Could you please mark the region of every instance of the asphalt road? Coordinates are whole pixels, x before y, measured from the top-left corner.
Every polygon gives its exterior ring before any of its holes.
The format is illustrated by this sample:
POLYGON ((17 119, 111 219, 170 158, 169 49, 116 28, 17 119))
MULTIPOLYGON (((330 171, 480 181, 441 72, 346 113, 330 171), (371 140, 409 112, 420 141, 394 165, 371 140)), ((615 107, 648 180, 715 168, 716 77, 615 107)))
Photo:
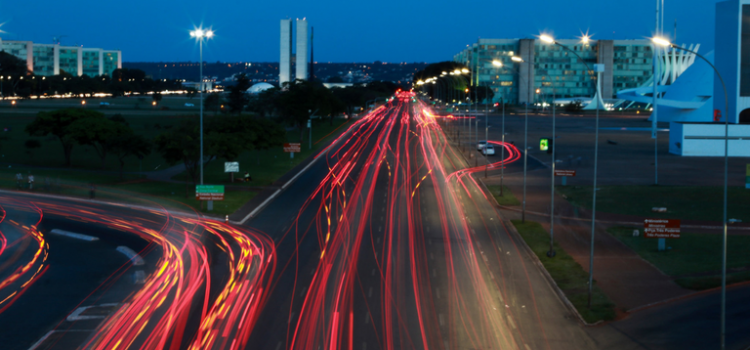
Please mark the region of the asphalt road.
POLYGON ((276 243, 280 271, 271 296, 251 339, 255 349, 304 349, 349 347, 367 349, 476 349, 503 348, 532 349, 593 349, 593 343, 555 294, 525 251, 487 199, 479 185, 467 175, 454 173, 466 167, 465 161, 448 146, 436 122, 413 103, 393 103, 355 124, 353 133, 340 142, 281 194, 257 217, 248 223, 253 229, 271 234, 276 243))

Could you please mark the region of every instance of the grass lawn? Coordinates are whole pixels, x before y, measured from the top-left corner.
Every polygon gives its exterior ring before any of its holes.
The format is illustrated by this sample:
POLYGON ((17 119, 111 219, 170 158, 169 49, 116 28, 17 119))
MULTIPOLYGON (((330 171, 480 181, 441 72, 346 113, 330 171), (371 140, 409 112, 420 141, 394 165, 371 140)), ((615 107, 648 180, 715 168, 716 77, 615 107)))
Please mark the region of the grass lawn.
POLYGON ((594 284, 591 309, 587 308, 588 298, 588 275, 578 263, 559 246, 555 244, 554 248, 557 254, 554 258, 549 258, 546 254, 549 249, 549 233, 538 223, 530 221, 523 223, 519 220, 513 220, 512 222, 522 237, 541 261, 556 283, 585 320, 590 323, 602 320, 611 320, 616 317, 615 306, 601 290, 594 284))
POLYGON ((506 206, 517 206, 522 204, 513 194, 507 186, 503 186, 503 193, 504 194, 500 195, 500 185, 489 185, 487 186, 497 201, 499 205, 506 206))
MULTIPOLYGON (((240 172, 235 174, 235 178, 244 176, 244 172, 248 171, 254 181, 247 183, 235 182, 235 186, 265 186, 270 185, 324 145, 327 140, 337 137, 350 125, 343 119, 335 119, 331 126, 328 120, 316 120, 313 124, 312 140, 314 144, 311 151, 308 147, 308 133, 305 134, 305 141, 301 146, 301 153, 295 153, 294 159, 290 159, 290 155, 281 149, 259 150, 243 153, 237 161, 240 163, 240 172)), ((224 159, 215 159, 204 167, 204 183, 215 184, 225 184, 230 182, 229 174, 224 173, 224 159)), ((287 132, 288 142, 299 142, 300 132, 296 130, 291 130, 287 132)), ((172 179, 184 181, 189 178, 186 173, 182 173, 172 179)))
MULTIPOLYGON (((200 212, 200 204, 195 198, 194 186, 188 186, 188 197, 185 196, 186 190, 185 184, 156 182, 140 182, 141 176, 125 174, 124 181, 116 174, 105 174, 93 172, 72 170, 35 170, 31 173, 35 176, 35 192, 48 193, 45 183, 47 177, 50 183, 49 193, 76 197, 89 198, 89 184, 94 183, 97 187, 96 198, 117 201, 154 206, 161 206, 186 210, 190 208, 200 212)), ((217 215, 226 215, 234 212, 258 193, 250 191, 226 191, 225 200, 214 202, 214 210, 209 213, 204 205, 202 212, 217 215)), ((16 168, 2 168, 0 172, 0 189, 17 189, 15 174, 21 170, 16 168)), ((25 188, 27 172, 22 171, 24 178, 24 191, 29 191, 25 188)))
MULTIPOLYGON (((666 274, 676 278, 676 282, 685 288, 694 289, 704 289, 718 286, 720 282, 721 257, 722 253, 722 236, 717 234, 682 233, 680 239, 666 239, 666 246, 672 248, 662 252, 657 251, 657 239, 649 239, 641 236, 633 238, 632 233, 635 228, 629 227, 613 227, 607 231, 613 235, 666 274)), ((750 266, 750 236, 742 236, 730 235, 728 239, 727 264, 728 269, 738 269, 750 266)), ((731 274, 731 280, 735 282, 750 280, 750 272, 743 271, 731 274)))
MULTIPOLYGON (((696 186, 601 186, 597 196, 597 210, 602 212, 631 215, 654 218, 666 218, 688 220, 715 221, 721 222, 723 206, 723 191, 722 187, 696 186), (666 207, 668 211, 664 213, 655 213, 650 210, 654 207, 666 207)), ((730 187, 728 194, 729 211, 727 216, 746 222, 750 221, 750 191, 740 187, 730 187)), ((568 201, 575 205, 590 209, 592 201, 592 186, 557 186, 557 191, 566 196, 568 201)))

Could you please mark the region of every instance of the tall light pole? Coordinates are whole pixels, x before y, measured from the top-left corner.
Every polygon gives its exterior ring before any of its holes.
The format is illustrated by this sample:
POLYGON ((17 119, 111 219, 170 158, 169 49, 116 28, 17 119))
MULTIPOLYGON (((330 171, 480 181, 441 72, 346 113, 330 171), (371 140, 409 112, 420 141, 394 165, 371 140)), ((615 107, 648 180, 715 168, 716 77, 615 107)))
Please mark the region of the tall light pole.
MULTIPOLYGON (((595 98, 597 103, 595 125, 595 134, 593 187, 591 233, 589 271, 588 296, 588 307, 591 308, 593 288, 594 246, 595 239, 596 217, 597 181, 598 163, 599 127, 599 110, 601 106, 599 104, 599 99, 601 99, 601 81, 600 77, 605 68, 603 64, 596 64, 595 67, 597 84, 595 98)), ((592 72, 588 65, 576 52, 557 42, 550 35, 541 35, 540 40, 550 44, 556 45, 574 54, 578 59, 582 63, 587 67, 587 72, 592 72)), ((581 41, 585 44, 589 42, 589 37, 585 36, 581 41)))
POLYGON ((728 124, 729 126, 728 117, 728 95, 725 83, 721 75, 715 66, 703 56, 694 51, 675 45, 663 38, 652 38, 652 42, 660 46, 668 47, 694 54, 710 65, 721 82, 724 91, 725 99, 725 111, 724 115, 725 123, 725 133, 724 138, 725 144, 724 171, 723 200, 723 231, 722 254, 722 270, 721 293, 721 303, 720 336, 721 350, 725 349, 726 321, 726 280, 727 258, 728 219, 728 124))
POLYGON ((202 48, 204 39, 209 39, 213 37, 214 33, 211 29, 206 29, 198 28, 190 32, 190 36, 198 40, 200 53, 199 67, 200 77, 199 83, 200 103, 200 154, 199 158, 200 168, 200 185, 204 184, 204 164, 203 160, 204 158, 203 151, 204 153, 203 138, 203 91, 205 87, 204 82, 202 64, 203 66, 203 50, 202 48))

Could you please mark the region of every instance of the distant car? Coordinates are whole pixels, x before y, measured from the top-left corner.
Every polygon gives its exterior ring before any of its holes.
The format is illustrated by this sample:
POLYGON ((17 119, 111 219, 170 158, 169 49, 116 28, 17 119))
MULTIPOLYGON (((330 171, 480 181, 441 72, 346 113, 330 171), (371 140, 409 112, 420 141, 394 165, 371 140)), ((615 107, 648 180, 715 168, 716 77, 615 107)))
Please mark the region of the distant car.
POLYGON ((495 155, 495 150, 493 145, 489 144, 482 149, 482 153, 485 155, 495 155))
POLYGON ((481 140, 483 141, 479 141, 477 145, 477 150, 480 151, 486 146, 487 142, 486 140, 481 140))
POLYGON ((108 106, 111 104, 107 102, 100 102, 100 105, 103 106, 108 106))
POLYGON ((194 107, 194 104, 190 103, 185 103, 184 106, 187 107, 194 107))

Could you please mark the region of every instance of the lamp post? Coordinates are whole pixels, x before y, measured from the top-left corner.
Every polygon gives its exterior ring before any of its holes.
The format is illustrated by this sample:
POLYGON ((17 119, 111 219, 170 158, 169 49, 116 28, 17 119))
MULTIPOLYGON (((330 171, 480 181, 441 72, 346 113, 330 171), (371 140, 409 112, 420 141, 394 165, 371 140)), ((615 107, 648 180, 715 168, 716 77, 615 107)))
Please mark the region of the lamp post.
POLYGON ((729 126, 728 117, 728 95, 725 83, 717 68, 708 60, 703 56, 696 52, 676 45, 663 38, 652 38, 652 42, 657 45, 687 52, 695 55, 710 65, 721 82, 725 97, 725 111, 724 116, 725 122, 724 149, 725 153, 724 162, 723 206, 723 226, 722 259, 721 301, 720 336, 721 350, 725 349, 726 323, 726 280, 727 258, 728 219, 728 124, 729 126))
MULTIPOLYGON (((589 271, 588 294, 588 307, 591 308, 593 288, 594 246, 596 222, 597 177, 598 163, 599 127, 599 111, 600 107, 598 97, 600 100, 601 82, 600 76, 604 69, 604 64, 596 64, 595 68, 597 76, 597 85, 595 97, 597 103, 595 125, 595 134, 594 161, 592 210, 591 231, 590 252, 589 271)), ((546 43, 556 45, 570 52, 576 56, 580 62, 586 66, 587 72, 591 72, 588 65, 576 52, 557 42, 550 35, 541 35, 539 39, 546 43)), ((590 41, 588 36, 582 37, 582 43, 586 44, 590 41)), ((553 243, 552 241, 553 237, 551 234, 551 247, 553 243)), ((554 148, 554 139, 553 146, 554 148)))
MULTIPOLYGON (((200 104, 200 154, 199 158, 200 168, 200 184, 204 185, 204 158, 203 154, 204 150, 203 141, 203 98, 204 82, 202 65, 203 63, 203 50, 202 48, 204 39, 211 39, 215 33, 210 29, 205 30, 201 28, 198 28, 190 32, 190 36, 197 39, 199 43, 200 58, 199 63, 199 71, 200 77, 199 82, 200 104)), ((208 206, 212 206, 211 200, 208 206)))

